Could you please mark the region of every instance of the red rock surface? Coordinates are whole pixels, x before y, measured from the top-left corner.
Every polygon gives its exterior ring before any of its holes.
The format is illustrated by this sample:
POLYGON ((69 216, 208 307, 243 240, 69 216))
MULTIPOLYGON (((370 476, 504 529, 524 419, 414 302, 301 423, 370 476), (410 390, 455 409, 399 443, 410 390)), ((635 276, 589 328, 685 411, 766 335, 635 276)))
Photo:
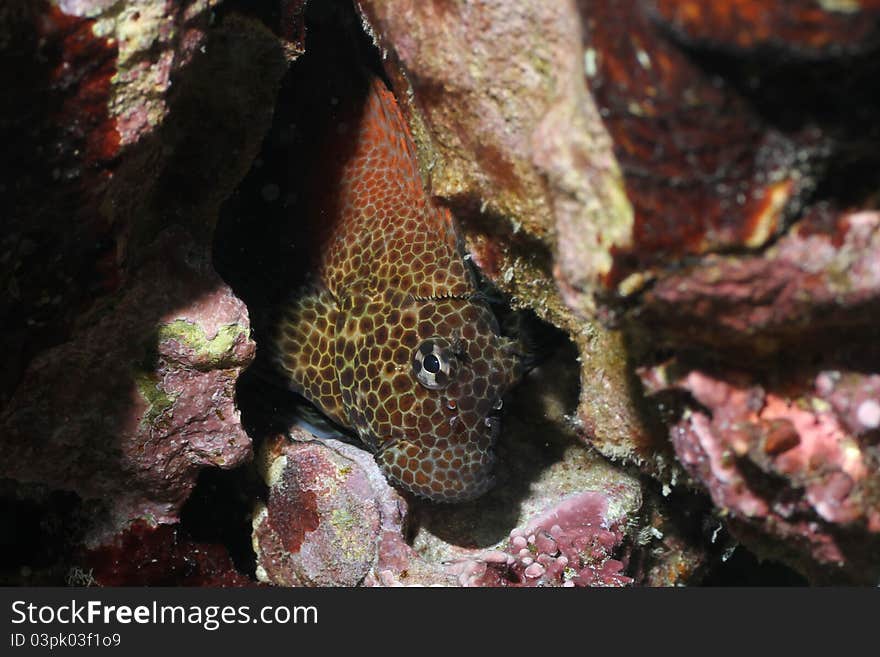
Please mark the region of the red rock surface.
POLYGON ((77 584, 96 584, 102 586, 248 586, 253 584, 252 580, 238 571, 224 548, 219 545, 198 543, 180 537, 177 528, 171 525, 150 526, 145 521, 137 521, 119 533, 108 543, 87 551, 79 559, 79 580, 73 580, 77 584))
POLYGON ((388 483, 368 452, 333 439, 319 440, 297 429, 290 437, 280 436, 267 444, 261 458, 261 470, 268 487, 268 498, 254 512, 253 544, 257 559, 257 575, 261 581, 288 586, 352 586, 364 583, 375 585, 406 584, 448 584, 455 580, 439 567, 426 564, 406 543, 402 535, 408 504, 388 483))
POLYGON ((842 3, 794 0, 786 0, 769 3, 753 0, 738 0, 719 2, 708 0, 656 0, 647 3, 657 17, 662 17, 669 25, 689 39, 743 49, 771 46, 814 56, 828 55, 833 56, 875 45, 880 34, 875 22, 870 19, 880 11, 880 4, 873 0, 858 0, 842 3))
POLYGON ((666 37, 640 2, 616 3, 598 0, 584 3, 587 78, 613 141, 615 153, 624 173, 627 193, 635 212, 632 246, 616 252, 617 269, 610 282, 617 282, 637 265, 666 264, 685 255, 738 247, 761 247, 781 230, 787 205, 793 204, 809 181, 807 151, 799 145, 796 136, 787 136, 769 126, 737 89, 720 77, 704 73, 699 62, 666 37))

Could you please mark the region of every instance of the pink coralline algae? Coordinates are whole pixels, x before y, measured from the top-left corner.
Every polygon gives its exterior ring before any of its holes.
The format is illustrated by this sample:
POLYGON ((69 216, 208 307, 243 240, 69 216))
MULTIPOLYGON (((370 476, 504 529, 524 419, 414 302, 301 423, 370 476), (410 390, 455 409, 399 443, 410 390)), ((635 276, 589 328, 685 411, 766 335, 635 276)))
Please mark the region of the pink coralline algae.
MULTIPOLYGON (((878 568, 871 556, 880 544, 880 507, 877 502, 878 478, 876 441, 868 440, 875 419, 877 377, 826 371, 815 376, 813 386, 796 395, 751 384, 730 373, 723 379, 694 370, 670 386, 689 393, 700 406, 688 407, 670 433, 677 456, 691 476, 705 486, 717 507, 729 516, 731 527, 746 538, 765 537, 758 545, 769 545, 767 539, 776 540, 775 551, 784 550, 793 561, 812 573, 818 567, 843 566, 851 577, 860 581, 869 580, 878 568)), ((643 378, 650 389, 662 388, 663 370, 644 371, 643 378)))
POLYGON ((253 523, 253 544, 257 559, 257 575, 261 581, 284 586, 333 586, 423 584, 451 584, 455 580, 438 568, 424 563, 403 540, 402 531, 407 505, 398 492, 390 486, 368 452, 333 439, 319 441, 301 430, 295 430, 288 436, 279 436, 268 443, 262 451, 260 459, 261 472, 269 488, 267 500, 256 507, 253 523))
POLYGON ((814 336, 824 330, 846 327, 873 320, 871 303, 880 293, 880 212, 866 211, 824 217, 818 211, 803 220, 763 254, 742 256, 709 256, 700 264, 662 278, 645 296, 640 321, 648 322, 657 333, 657 339, 688 340, 690 344, 745 342, 764 353, 778 348, 793 337, 814 336))
POLYGON ((852 435, 868 437, 880 428, 880 374, 867 375, 850 372, 828 371, 820 374, 816 380, 816 391, 831 405, 840 421, 852 435))
POLYGON ((524 529, 518 528, 512 531, 506 548, 485 553, 473 561, 463 561, 457 565, 460 583, 467 586, 605 586, 616 587, 629 585, 634 581, 622 573, 627 563, 618 557, 626 526, 625 518, 609 517, 609 499, 604 492, 587 491, 569 496, 531 520, 524 529))

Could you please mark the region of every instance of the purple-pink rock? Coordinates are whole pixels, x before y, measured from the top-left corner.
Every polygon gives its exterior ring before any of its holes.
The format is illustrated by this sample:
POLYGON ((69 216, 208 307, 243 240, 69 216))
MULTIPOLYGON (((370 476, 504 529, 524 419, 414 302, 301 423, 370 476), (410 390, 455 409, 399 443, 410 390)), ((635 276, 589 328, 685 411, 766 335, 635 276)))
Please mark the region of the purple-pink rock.
POLYGON ((615 493, 608 491, 587 491, 568 496, 530 520, 526 527, 512 530, 507 547, 503 550, 492 551, 458 565, 460 582, 467 586, 623 586, 631 584, 633 580, 624 574, 625 561, 616 558, 626 533, 628 518, 609 512, 609 499, 615 493))
POLYGON ((253 544, 257 559, 257 574, 261 581, 283 586, 332 586, 422 584, 447 584, 454 580, 440 570, 424 564, 403 540, 402 529, 407 509, 406 501, 388 483, 369 452, 333 439, 317 440, 301 430, 294 430, 289 437, 279 436, 268 443, 260 455, 260 469, 269 489, 267 500, 256 507, 253 523, 253 544))
POLYGON ((665 276, 645 294, 638 320, 652 326, 655 340, 705 346, 747 343, 760 354, 786 348, 786 342, 798 338, 817 339, 824 331, 847 328, 874 320, 872 305, 880 294, 880 212, 866 211, 827 216, 817 211, 807 217, 762 254, 737 256, 707 256, 700 264, 665 276))
POLYGON ((785 555, 808 572, 820 578, 836 571, 855 581, 872 582, 880 568, 875 559, 880 542, 880 507, 876 492, 880 483, 876 443, 868 438, 869 425, 873 422, 872 399, 876 377, 824 371, 815 376, 812 388, 785 391, 762 387, 735 373, 726 373, 723 378, 696 370, 667 383, 662 369, 643 372, 643 381, 654 391, 672 388, 688 392, 695 401, 669 431, 677 455, 689 474, 706 488, 716 506, 726 514, 734 531, 749 540, 751 546, 785 555))
POLYGON ((242 428, 234 401, 234 386, 238 373, 253 359, 255 346, 250 337, 247 309, 209 268, 186 233, 170 230, 154 244, 137 277, 114 304, 98 308, 69 341, 37 356, 0 418, 4 441, 4 457, 0 463, 0 476, 78 493, 85 500, 99 501, 109 513, 106 523, 92 529, 92 542, 126 527, 137 517, 160 523, 174 522, 202 466, 236 467, 251 457, 251 441, 242 428))

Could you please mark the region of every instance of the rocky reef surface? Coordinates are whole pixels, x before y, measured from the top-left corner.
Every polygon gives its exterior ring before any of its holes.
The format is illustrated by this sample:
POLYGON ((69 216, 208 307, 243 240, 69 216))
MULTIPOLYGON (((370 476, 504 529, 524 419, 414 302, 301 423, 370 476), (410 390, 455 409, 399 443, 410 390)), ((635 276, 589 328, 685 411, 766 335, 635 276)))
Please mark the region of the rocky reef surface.
POLYGON ((707 583, 786 582, 875 584, 880 576, 880 160, 880 51, 880 9, 874 1, 765 3, 748 0, 574 0, 548 3, 484 0, 264 0, 13 0, 0 7, 0 48, 6 61, 0 127, 6 138, 0 194, 8 211, 0 243, 3 331, 8 356, 0 383, 0 498, 3 502, 4 583, 538 586, 657 586, 707 583), (496 487, 476 503, 430 505, 391 488, 368 453, 340 434, 328 438, 287 422, 288 394, 275 388, 262 360, 267 316, 301 271, 308 167, 321 146, 317 127, 335 99, 327 82, 368 68, 385 76, 402 106, 417 145, 422 175, 435 200, 456 215, 470 260, 497 294, 501 315, 534 323, 537 365, 505 401, 496 487))

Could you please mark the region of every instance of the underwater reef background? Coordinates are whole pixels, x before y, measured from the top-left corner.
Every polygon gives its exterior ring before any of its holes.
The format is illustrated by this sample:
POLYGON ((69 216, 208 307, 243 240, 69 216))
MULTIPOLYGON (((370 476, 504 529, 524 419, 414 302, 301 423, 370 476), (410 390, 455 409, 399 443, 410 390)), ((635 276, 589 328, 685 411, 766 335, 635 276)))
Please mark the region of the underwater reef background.
POLYGON ((9 0, 0 6, 1 95, 0 284, 5 363, 0 377, 0 584, 383 586, 425 584, 476 586, 652 586, 746 584, 876 584, 880 578, 880 80, 880 3, 873 0, 558 0, 9 0), (347 86, 366 71, 380 75, 394 91, 416 143, 422 177, 435 202, 455 215, 468 254, 503 324, 522 331, 540 357, 504 401, 495 488, 474 503, 434 505, 391 487, 369 453, 346 438, 290 425, 301 404, 272 379, 265 348, 272 309, 309 275, 308 180, 322 149, 321 132, 347 86))

